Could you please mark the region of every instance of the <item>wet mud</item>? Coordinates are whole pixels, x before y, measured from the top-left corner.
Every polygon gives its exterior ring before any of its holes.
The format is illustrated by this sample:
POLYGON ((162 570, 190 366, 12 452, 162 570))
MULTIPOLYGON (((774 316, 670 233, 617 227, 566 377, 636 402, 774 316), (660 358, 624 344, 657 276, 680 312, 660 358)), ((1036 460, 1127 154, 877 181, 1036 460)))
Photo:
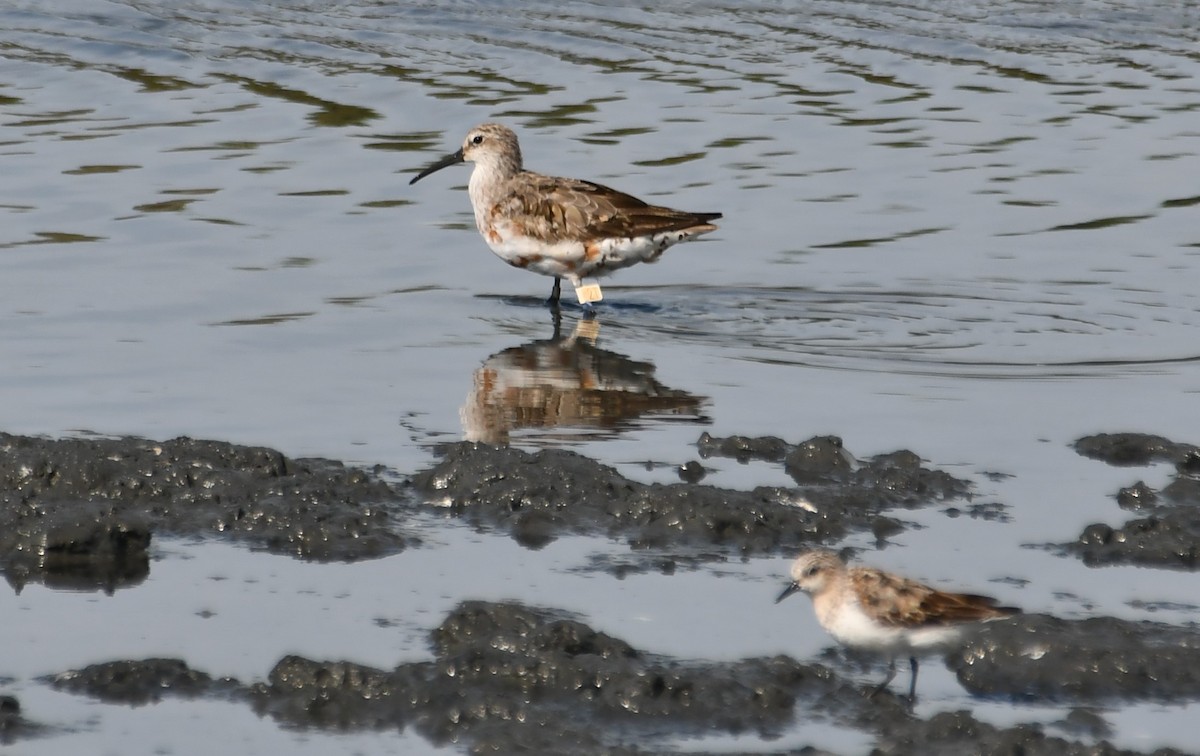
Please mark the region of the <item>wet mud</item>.
MULTIPOLYGON (((467 746, 471 752, 530 752, 582 754, 663 752, 650 744, 723 733, 775 738, 798 717, 830 721, 873 734, 880 754, 1024 753, 1029 754, 1132 754, 1088 738, 1074 740, 1047 734, 1041 726, 1024 725, 1002 728, 978 720, 966 711, 941 713, 925 720, 915 717, 906 698, 886 692, 871 698, 874 682, 850 682, 822 664, 804 664, 783 655, 712 663, 647 654, 564 613, 515 603, 471 601, 461 603, 430 634, 431 658, 383 670, 346 661, 311 660, 294 655, 280 659, 265 681, 247 684, 212 677, 177 660, 151 659, 98 664, 48 677, 49 685, 116 704, 136 705, 170 697, 209 697, 239 701, 287 726, 336 730, 403 730, 410 727, 434 744, 467 746)), ((1165 692, 1169 696, 1200 691, 1195 675, 1184 685, 1183 658, 1162 658, 1154 667, 1113 676, 1113 671, 1131 659, 1128 649, 1107 665, 1094 665, 1094 654, 1131 637, 1146 661, 1153 659, 1157 628, 1118 622, 1057 624, 1051 617, 1013 619, 951 660, 964 684, 977 694, 1025 699, 1046 695, 1084 700, 1147 692, 1146 679, 1133 679, 1178 665, 1180 685, 1165 692), (1031 660, 1030 644, 1048 645, 1062 651, 1031 660), (1051 680, 1064 674, 1069 682, 1055 693, 1051 680)), ((1102 733, 1104 725, 1081 710, 1072 728, 1102 733)))
POLYGON ((1113 494, 1120 507, 1141 515, 1117 524, 1098 522, 1087 525, 1074 542, 1059 545, 1061 550, 1079 557, 1086 564, 1094 566, 1129 564, 1171 569, 1194 570, 1200 568, 1200 448, 1190 444, 1174 442, 1159 436, 1134 433, 1088 435, 1076 442, 1075 449, 1083 456, 1120 467, 1146 467, 1157 464, 1168 464, 1175 468, 1169 482, 1159 490, 1140 480, 1132 481, 1113 494))
POLYGON ((268 551, 317 560, 352 560, 378 557, 401 550, 411 541, 399 528, 391 511, 406 495, 383 478, 382 470, 365 471, 322 459, 291 459, 272 449, 182 438, 160 442, 134 438, 88 438, 48 439, 0 434, 0 569, 16 590, 31 580, 63 588, 112 590, 141 582, 149 573, 148 550, 152 535, 215 536, 245 542, 268 551))
POLYGON ((438 505, 480 525, 508 530, 522 545, 538 548, 562 534, 579 533, 621 538, 637 549, 684 553, 715 549, 742 554, 790 553, 805 545, 834 543, 855 532, 871 532, 881 539, 904 528, 903 523, 885 514, 888 510, 923 506, 969 496, 970 483, 924 467, 915 453, 902 451, 857 461, 836 437, 818 437, 793 446, 777 438, 714 438, 705 433, 697 444, 702 457, 723 456, 779 463, 798 484, 794 487, 759 487, 747 492, 691 483, 644 484, 629 480, 612 468, 568 450, 545 450, 536 452, 464 442, 442 446, 438 463, 413 478, 415 488, 438 505))
POLYGON ((0 745, 8 745, 20 740, 35 737, 46 733, 48 728, 23 718, 19 700, 15 697, 10 695, 0 695, 0 745))
POLYGON ((125 660, 101 663, 47 677, 44 681, 56 689, 87 696, 109 703, 139 706, 160 701, 165 697, 194 698, 202 696, 223 694, 238 695, 241 686, 235 681, 228 678, 216 680, 205 673, 190 669, 186 663, 179 659, 153 658, 141 660, 125 660))
MULTIPOLYGON (((842 664, 809 663, 782 656, 715 662, 648 654, 559 610, 507 602, 465 601, 429 632, 429 658, 384 670, 342 660, 279 659, 265 681, 216 678, 180 659, 114 660, 48 675, 43 684, 115 705, 140 705, 170 697, 236 700, 285 726, 337 730, 414 730, 433 743, 465 747, 474 752, 647 753, 670 750, 670 743, 718 734, 755 736, 769 743, 805 717, 867 732, 880 754, 940 753, 1125 754, 1104 741, 1107 725, 1091 708, 1123 701, 1185 701, 1200 698, 1200 630, 1104 617, 1069 620, 1031 613, 988 624, 945 661, 971 695, 1000 701, 1057 703, 1077 707, 1061 724, 995 727, 962 710, 920 719, 906 699, 889 691, 870 698, 876 675, 849 676, 842 664)), ((473 443, 446 444, 431 467, 406 481, 382 469, 363 470, 322 459, 289 459, 269 449, 190 439, 47 439, 0 435, 0 565, 15 588, 35 579, 57 586, 110 591, 146 577, 150 539, 164 535, 224 537, 300 558, 353 560, 383 556, 421 543, 404 530, 406 514, 446 510, 483 528, 500 529, 533 549, 563 534, 582 533, 624 539, 641 565, 668 570, 675 560, 746 554, 790 554, 810 544, 835 544, 851 533, 873 533, 878 539, 905 526, 888 512, 949 502, 970 506, 972 483, 927 466, 908 450, 857 460, 835 436, 818 437, 796 444, 777 439, 703 435, 692 471, 717 456, 779 464, 797 485, 736 491, 696 483, 642 484, 575 452, 556 450, 533 452, 473 443)), ((1160 492, 1135 482, 1123 496, 1128 506, 1160 518, 1188 501, 1195 448, 1150 436, 1081 439, 1080 452, 1120 465, 1162 461, 1177 465, 1175 479, 1160 492)), ((0 743, 35 737, 44 727, 23 718, 16 698, 0 697, 0 743)))
POLYGON ((1149 622, 1134 622, 1108 617, 1067 620, 1045 615, 1023 615, 1013 620, 984 624, 971 640, 947 660, 966 689, 977 695, 1024 701, 1094 704, 1135 701, 1175 702, 1200 699, 1200 629, 1149 622))

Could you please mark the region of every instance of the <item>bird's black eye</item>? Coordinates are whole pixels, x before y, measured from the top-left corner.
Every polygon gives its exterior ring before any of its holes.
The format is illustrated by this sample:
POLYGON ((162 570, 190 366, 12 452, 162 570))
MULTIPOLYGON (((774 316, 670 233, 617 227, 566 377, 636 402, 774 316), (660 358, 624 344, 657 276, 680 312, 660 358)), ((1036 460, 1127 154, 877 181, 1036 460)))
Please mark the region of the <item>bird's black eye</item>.
POLYGON ((818 573, 821 569, 821 565, 810 565, 804 572, 805 577, 811 577, 818 573))
POLYGON ((471 142, 476 145, 481 144, 484 140, 483 135, 477 135, 472 138, 471 142))

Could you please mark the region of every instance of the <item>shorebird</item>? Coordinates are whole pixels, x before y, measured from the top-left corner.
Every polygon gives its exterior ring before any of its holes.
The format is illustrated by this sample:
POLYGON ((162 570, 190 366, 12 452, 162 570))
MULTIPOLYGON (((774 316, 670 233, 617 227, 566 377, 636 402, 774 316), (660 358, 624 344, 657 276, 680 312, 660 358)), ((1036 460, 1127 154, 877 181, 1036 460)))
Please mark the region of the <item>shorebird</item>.
POLYGON ((908 654, 912 673, 908 699, 914 701, 918 668, 917 654, 942 650, 958 641, 970 624, 1019 614, 1018 608, 998 605, 995 599, 980 595, 944 592, 910 579, 869 567, 849 567, 836 553, 826 550, 813 550, 800 554, 791 567, 792 581, 776 599, 776 604, 799 590, 810 594, 819 624, 840 643, 848 647, 887 654, 890 660, 886 679, 870 693, 871 698, 889 686, 896 674, 896 657, 908 654))
POLYGON ((555 278, 548 304, 558 305, 563 277, 575 287, 577 300, 586 307, 603 298, 599 285, 594 279, 635 264, 656 261, 667 247, 717 229, 711 222, 722 217, 721 213, 709 212, 695 213, 654 206, 622 192, 585 180, 547 176, 524 169, 517 135, 501 124, 486 123, 469 130, 461 148, 423 169, 410 181, 410 185, 447 166, 469 161, 476 163, 468 184, 477 227, 492 251, 510 265, 555 278))

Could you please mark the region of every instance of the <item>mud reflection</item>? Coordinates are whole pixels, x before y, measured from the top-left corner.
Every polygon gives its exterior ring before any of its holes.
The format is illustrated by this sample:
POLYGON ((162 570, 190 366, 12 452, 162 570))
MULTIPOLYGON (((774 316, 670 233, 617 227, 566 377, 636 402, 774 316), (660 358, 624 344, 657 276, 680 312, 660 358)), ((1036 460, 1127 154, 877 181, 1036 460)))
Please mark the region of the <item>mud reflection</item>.
POLYGON ((655 379, 655 365, 597 347, 600 323, 594 320, 581 320, 565 338, 561 333, 561 319, 555 318, 553 337, 505 349, 487 358, 474 374, 473 386, 460 412, 465 440, 499 444, 509 442, 513 434, 528 430, 558 429, 551 437, 558 441, 594 437, 598 431, 611 436, 638 425, 643 418, 654 417, 706 424, 710 421, 701 411, 708 398, 665 386, 655 379))
MULTIPOLYGON (((58 526, 33 540, 37 547, 18 554, 7 559, 0 567, 0 573, 17 596, 30 583, 41 584, 53 590, 81 592, 101 591, 111 596, 119 589, 136 587, 147 579, 150 572, 149 549, 151 534, 146 528, 115 522, 87 522, 85 518, 94 513, 85 505, 80 505, 77 512, 65 524, 60 516, 58 526)), ((4 543, 4 547, 11 547, 11 538, 4 543)))

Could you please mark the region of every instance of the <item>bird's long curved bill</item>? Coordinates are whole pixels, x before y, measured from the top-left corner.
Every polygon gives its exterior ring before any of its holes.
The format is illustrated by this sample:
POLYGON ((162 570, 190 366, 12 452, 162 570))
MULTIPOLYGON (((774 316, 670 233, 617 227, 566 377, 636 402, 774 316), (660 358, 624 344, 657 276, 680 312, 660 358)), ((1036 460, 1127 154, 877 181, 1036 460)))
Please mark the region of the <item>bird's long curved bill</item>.
POLYGON ((780 602, 789 596, 801 590, 799 586, 794 582, 788 585, 778 596, 775 601, 776 604, 780 602))
POLYGON ((410 185, 414 184, 419 180, 443 168, 456 164, 464 162, 464 156, 463 151, 461 148, 455 152, 445 156, 420 172, 410 181, 410 185))

